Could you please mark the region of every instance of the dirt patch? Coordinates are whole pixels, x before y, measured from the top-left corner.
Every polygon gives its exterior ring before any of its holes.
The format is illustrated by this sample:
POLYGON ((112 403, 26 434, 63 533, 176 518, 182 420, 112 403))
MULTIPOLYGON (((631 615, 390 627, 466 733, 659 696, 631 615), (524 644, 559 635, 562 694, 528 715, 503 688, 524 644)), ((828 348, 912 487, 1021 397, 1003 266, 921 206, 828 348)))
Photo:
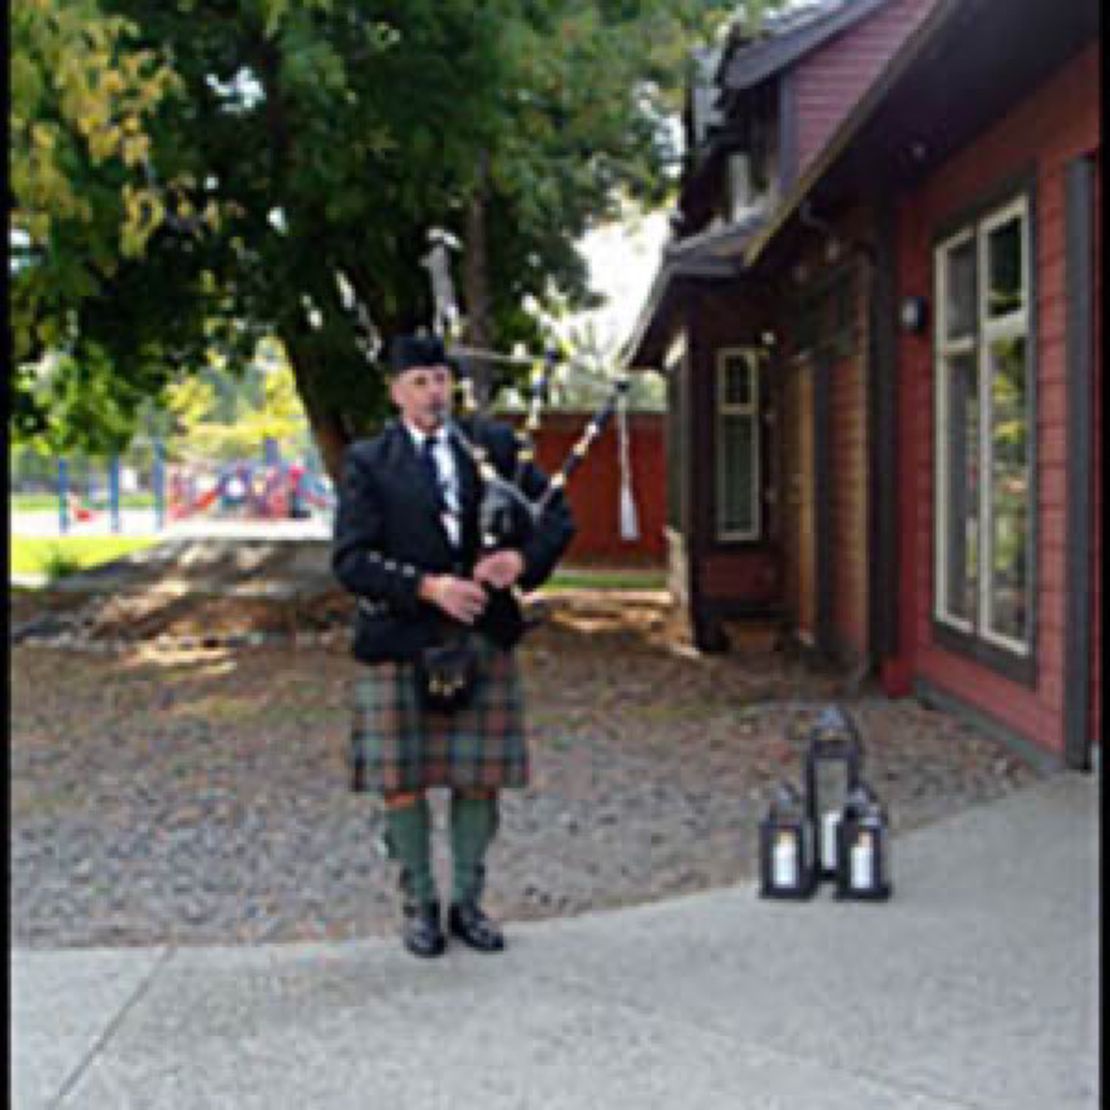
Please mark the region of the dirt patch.
MULTIPOLYGON (((116 598, 86 612, 90 638, 141 629, 142 640, 112 658, 24 643, 13 647, 11 669, 11 909, 13 942, 29 946, 240 942, 392 934, 397 924, 396 874, 373 849, 381 813, 376 799, 348 792, 345 761, 352 683, 360 671, 347 649, 348 600, 338 593, 290 615, 286 604, 245 599, 152 600, 116 598), (210 650, 173 648, 156 636, 289 626, 322 629, 331 641, 210 650)), ((502 832, 492 850, 487 906, 508 921, 638 902, 738 881, 754 874, 757 824, 776 781, 799 782, 806 730, 819 708, 835 697, 853 714, 864 736, 866 776, 889 806, 896 834, 1021 787, 1039 776, 1013 753, 949 715, 906 701, 844 693, 842 676, 815 672, 777 652, 746 650, 698 658, 675 632, 675 616, 663 595, 578 594, 545 598, 550 614, 521 647, 534 775, 532 785, 504 797, 502 832)), ((450 866, 444 842, 445 798, 436 794, 437 865, 444 887, 450 866)))

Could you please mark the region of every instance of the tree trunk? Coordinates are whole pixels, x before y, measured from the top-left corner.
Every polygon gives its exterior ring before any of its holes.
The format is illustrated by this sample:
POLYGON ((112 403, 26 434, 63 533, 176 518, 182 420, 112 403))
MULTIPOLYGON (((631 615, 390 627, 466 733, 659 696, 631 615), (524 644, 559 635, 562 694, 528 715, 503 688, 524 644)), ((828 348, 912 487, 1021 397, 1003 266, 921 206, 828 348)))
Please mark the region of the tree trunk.
POLYGON ((338 489, 341 481, 343 453, 352 439, 342 413, 320 402, 314 382, 325 373, 296 336, 286 333, 281 336, 288 355, 298 393, 304 407, 314 440, 333 486, 338 489))
MULTIPOLYGON (((483 151, 479 157, 479 173, 478 182, 467 206, 463 266, 463 277, 466 311, 465 341, 467 345, 481 349, 489 349, 492 341, 492 332, 486 226, 488 195, 488 152, 483 151)), ((490 399, 491 384, 490 362, 478 359, 473 364, 473 381, 476 402, 480 411, 485 410, 490 399)))
POLYGON ((306 410, 314 439, 326 469, 335 489, 339 489, 342 473, 343 454, 350 441, 345 431, 341 417, 333 413, 323 413, 313 414, 306 404, 306 410))

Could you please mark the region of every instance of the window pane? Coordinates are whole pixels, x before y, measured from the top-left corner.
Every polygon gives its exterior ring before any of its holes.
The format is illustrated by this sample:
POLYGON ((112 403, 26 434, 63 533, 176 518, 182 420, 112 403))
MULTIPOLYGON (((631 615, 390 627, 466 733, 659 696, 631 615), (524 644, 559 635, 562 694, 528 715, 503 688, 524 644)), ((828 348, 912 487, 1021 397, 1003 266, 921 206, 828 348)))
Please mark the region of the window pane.
POLYGON ((988 267, 987 313, 991 318, 1007 314, 1021 308, 1023 303, 1022 276, 1022 257, 1023 247, 1022 236, 1023 222, 1020 216, 1015 216, 989 232, 987 241, 988 267))
POLYGON ((969 621, 974 619, 978 573, 979 522, 978 504, 979 436, 980 419, 976 359, 972 352, 951 358, 947 364, 947 399, 948 425, 946 431, 947 457, 947 482, 945 491, 946 595, 943 599, 944 610, 950 615, 969 621))
POLYGON ((754 190, 751 183, 750 160, 746 153, 735 153, 729 157, 728 168, 730 208, 730 219, 735 221, 752 205, 754 190))
POLYGON ((967 335, 973 332, 975 316, 975 239, 968 239, 964 244, 948 252, 947 258, 945 320, 946 337, 950 339, 967 335))
POLYGON ((741 354, 727 355, 724 361, 723 380, 724 378, 722 404, 729 405, 749 405, 752 401, 751 376, 749 362, 746 356, 741 354))
POLYGON ((721 436, 720 455, 721 479, 719 486, 721 491, 719 529, 723 532, 752 532, 755 524, 755 498, 753 456, 754 421, 748 415, 723 416, 720 424, 721 436))
POLYGON ((1026 338, 1020 336, 994 341, 989 350, 991 379, 990 476, 991 485, 989 626, 991 630, 1016 640, 1025 641, 1028 633, 1030 484, 1029 461, 1029 431, 1027 409, 1026 338))

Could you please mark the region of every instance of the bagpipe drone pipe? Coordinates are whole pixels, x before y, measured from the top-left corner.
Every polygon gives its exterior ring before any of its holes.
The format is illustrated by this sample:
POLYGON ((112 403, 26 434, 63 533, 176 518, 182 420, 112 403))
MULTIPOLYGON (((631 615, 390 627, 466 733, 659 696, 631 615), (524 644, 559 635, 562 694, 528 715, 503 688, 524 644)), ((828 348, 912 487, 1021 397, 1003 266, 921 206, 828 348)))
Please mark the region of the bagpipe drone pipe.
MULTIPOLYGON (((566 489, 569 480, 620 407, 625 405, 630 382, 626 373, 618 376, 606 397, 542 492, 531 498, 523 487, 524 476, 535 459, 534 433, 538 430, 543 402, 560 361, 557 352, 549 348, 542 359, 451 343, 462 329, 462 316, 455 296, 449 254, 461 246, 449 232, 433 227, 428 234, 430 249, 420 263, 429 271, 434 309, 432 330, 448 339, 447 355, 457 368, 479 361, 504 366, 532 366, 533 372, 527 418, 522 429, 516 429, 517 455, 514 475, 499 475, 484 447, 475 441, 457 421, 452 422, 451 433, 476 464, 482 485, 480 508, 481 545, 486 552, 507 546, 520 546, 538 524, 554 497, 566 489)), ((464 409, 482 417, 489 398, 484 388, 476 401, 472 381, 463 373, 464 409)), ((637 532, 634 506, 626 480, 622 485, 622 531, 637 532)), ((622 419, 621 463, 627 480, 628 468, 626 430, 622 419)))
MULTIPOLYGON (((522 426, 515 430, 517 444, 515 473, 509 478, 497 472, 483 446, 473 440, 459 422, 452 422, 451 433, 475 463, 483 485, 479 511, 482 548, 488 551, 525 542, 554 498, 567 488, 570 477, 585 459, 593 444, 600 438, 627 395, 630 380, 623 375, 615 380, 613 387, 591 418, 557 470, 550 476, 542 493, 531 498, 522 485, 527 467, 536 461, 535 433, 539 430, 544 398, 558 362, 556 352, 548 351, 544 358, 542 371, 533 374, 527 416, 522 426)), ((484 358, 492 361, 537 364, 539 360, 497 354, 474 348, 454 346, 448 349, 449 358, 484 358)))

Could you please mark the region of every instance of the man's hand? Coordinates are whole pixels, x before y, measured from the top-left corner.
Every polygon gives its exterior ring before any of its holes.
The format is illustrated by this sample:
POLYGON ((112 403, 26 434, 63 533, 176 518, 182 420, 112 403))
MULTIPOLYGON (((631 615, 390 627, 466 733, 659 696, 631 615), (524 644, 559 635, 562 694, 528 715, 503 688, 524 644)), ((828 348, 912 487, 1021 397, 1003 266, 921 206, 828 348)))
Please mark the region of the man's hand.
POLYGON ((477 583, 449 575, 426 575, 420 581, 419 596, 424 600, 436 605, 451 617, 465 624, 472 624, 483 611, 487 603, 487 596, 483 588, 477 583))
POLYGON ((517 550, 506 549, 482 557, 475 566, 472 576, 476 582, 484 583, 499 589, 507 588, 514 585, 524 571, 524 559, 517 550))

